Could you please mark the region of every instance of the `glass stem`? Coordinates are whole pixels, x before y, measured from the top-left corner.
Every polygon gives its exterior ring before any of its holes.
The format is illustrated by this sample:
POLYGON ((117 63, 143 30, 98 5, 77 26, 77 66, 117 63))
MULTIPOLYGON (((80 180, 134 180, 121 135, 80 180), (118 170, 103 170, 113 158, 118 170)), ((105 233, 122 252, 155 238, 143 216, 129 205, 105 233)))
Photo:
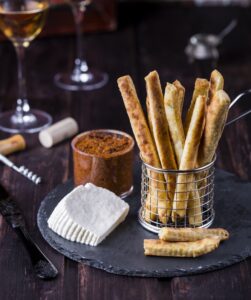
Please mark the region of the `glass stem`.
POLYGON ((82 22, 83 22, 85 12, 86 8, 85 5, 81 6, 81 4, 73 4, 72 7, 76 29, 76 54, 77 56, 75 60, 75 68, 74 73, 78 70, 77 74, 78 73, 88 72, 88 66, 86 61, 84 57, 83 42, 82 22))
POLYGON ((17 44, 16 46, 15 44, 15 49, 17 54, 18 66, 18 96, 16 110, 15 114, 18 119, 19 117, 20 123, 22 120, 23 116, 29 112, 30 111, 30 107, 28 103, 26 89, 26 85, 25 70, 24 72, 25 66, 24 67, 25 59, 25 47, 22 45, 17 44))

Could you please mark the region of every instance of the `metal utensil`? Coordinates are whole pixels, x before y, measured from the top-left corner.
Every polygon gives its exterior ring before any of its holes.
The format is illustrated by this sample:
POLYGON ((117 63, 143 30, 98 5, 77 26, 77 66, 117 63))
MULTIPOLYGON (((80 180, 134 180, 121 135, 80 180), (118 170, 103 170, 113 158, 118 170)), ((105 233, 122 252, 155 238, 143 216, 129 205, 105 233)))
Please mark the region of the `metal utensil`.
POLYGON ((230 24, 217 35, 218 34, 211 34, 199 33, 192 36, 191 37, 187 46, 185 49, 185 53, 186 53, 188 57, 190 62, 192 62, 195 60, 204 60, 211 59, 215 61, 219 58, 219 53, 218 48, 217 48, 222 41, 224 37, 230 33, 236 26, 237 24, 237 19, 233 19, 230 24))
POLYGON ((41 182, 41 177, 34 173, 24 166, 20 166, 20 167, 17 166, 11 161, 7 158, 1 154, 0 155, 0 161, 4 162, 3 163, 11 168, 22 175, 30 180, 36 184, 42 183, 41 182))
MULTIPOLYGON (((251 89, 249 89, 241 93, 236 97, 235 98, 231 103, 229 108, 231 109, 235 104, 239 102, 239 101, 242 97, 247 95, 251 93, 251 89)), ((243 113, 235 118, 231 120, 226 123, 226 126, 231 124, 245 116, 249 114, 250 112, 251 114, 251 109, 249 109, 249 110, 243 113)))
POLYGON ((4 188, 0 184, 0 212, 7 222, 17 234, 22 241, 28 253, 35 272, 36 276, 42 279, 48 280, 57 277, 58 271, 52 263, 45 255, 32 239, 28 232, 25 224, 25 220, 23 216, 21 211, 15 202, 4 188))
POLYGON ((226 36, 236 27, 238 23, 237 19, 235 19, 231 21, 228 26, 223 29, 217 36, 219 43, 222 42, 223 38, 225 38, 225 36, 226 36))

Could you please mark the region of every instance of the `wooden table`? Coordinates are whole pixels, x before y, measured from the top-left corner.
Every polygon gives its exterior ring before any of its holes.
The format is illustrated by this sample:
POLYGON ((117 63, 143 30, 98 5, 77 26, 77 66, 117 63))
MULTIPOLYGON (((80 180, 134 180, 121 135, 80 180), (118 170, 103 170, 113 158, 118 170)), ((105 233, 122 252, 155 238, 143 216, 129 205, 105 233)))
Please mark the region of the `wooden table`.
MULTIPOLYGON (((219 62, 219 68, 225 76, 225 88, 232 97, 251 86, 251 9, 225 8, 215 9, 168 6, 160 5, 150 6, 128 5, 124 4, 119 6, 119 30, 113 33, 95 34, 86 37, 89 61, 108 72, 111 80, 104 88, 93 92, 71 93, 56 88, 53 82, 53 75, 59 71, 70 70, 74 56, 74 37, 47 38, 35 40, 27 52, 27 63, 29 90, 29 96, 32 106, 45 110, 52 114, 55 122, 70 115, 77 119, 81 131, 97 128, 114 128, 131 132, 128 120, 116 83, 116 77, 125 74, 131 74, 134 79, 143 103, 145 100, 144 77, 150 70, 158 69, 163 83, 178 78, 187 88, 187 104, 191 96, 194 80, 197 75, 193 66, 188 64, 183 50, 190 35, 200 31, 217 33, 234 17, 239 17, 239 26, 225 41, 221 48, 221 58, 219 62)), ((69 140, 51 149, 46 149, 40 146, 37 135, 27 135, 28 149, 22 153, 14 154, 10 158, 18 164, 23 164, 38 173, 45 179, 44 183, 37 187, 19 175, 5 167, 0 166, 1 182, 15 198, 25 213, 29 228, 35 239, 59 269, 60 275, 55 281, 43 282, 34 277, 28 257, 16 236, 0 216, 0 299, 67 299, 121 299, 248 299, 251 292, 251 260, 249 259, 220 271, 200 275, 162 280, 115 276, 74 262, 57 253, 42 239, 36 224, 36 214, 43 197, 57 185, 72 176, 72 160, 69 140)), ((251 179, 251 138, 250 133, 251 117, 246 118, 226 128, 219 149, 217 163, 218 167, 234 172, 244 179, 251 179)), ((16 60, 13 48, 9 42, 2 42, 0 46, 0 98, 1 110, 6 110, 14 106, 17 89, 16 74, 16 60)), ((235 115, 251 106, 247 97, 230 115, 235 115)), ((0 139, 7 136, 1 133, 0 139)))

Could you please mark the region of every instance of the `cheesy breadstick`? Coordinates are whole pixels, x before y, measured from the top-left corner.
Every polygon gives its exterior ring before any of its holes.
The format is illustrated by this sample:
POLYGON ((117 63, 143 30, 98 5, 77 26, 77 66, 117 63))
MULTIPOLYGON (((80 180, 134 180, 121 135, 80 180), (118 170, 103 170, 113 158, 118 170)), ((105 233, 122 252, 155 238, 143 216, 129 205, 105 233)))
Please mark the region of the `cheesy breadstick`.
MULTIPOLYGON (((206 190, 202 187, 207 185, 207 180, 202 178, 199 175, 197 179, 198 181, 198 185, 201 189, 199 194, 197 189, 194 189, 193 194, 194 194, 189 201, 188 206, 188 210, 189 224, 197 225, 197 226, 201 224, 202 222, 201 207, 199 196, 203 197, 205 191, 206 190)), ((209 97, 207 103, 207 105, 211 103, 213 98, 217 91, 223 88, 224 82, 223 76, 216 70, 214 70, 211 74, 210 78, 210 82, 209 97)), ((206 177, 206 174, 204 174, 204 177, 206 177)), ((199 164, 199 166, 203 166, 201 165, 199 164)))
POLYGON ((177 100, 179 108, 179 114, 182 118, 183 103, 184 104, 185 89, 180 82, 181 81, 175 80, 173 83, 173 84, 176 88, 178 91, 178 96, 177 100))
MULTIPOLYGON (((182 155, 185 141, 184 131, 181 116, 179 112, 179 103, 176 99, 179 97, 177 88, 173 84, 167 83, 165 93, 164 101, 166 114, 175 151, 176 157, 179 166, 180 164, 182 155)), ((202 216, 201 209, 200 196, 196 186, 192 185, 192 190, 189 195, 188 212, 189 224, 199 226, 202 222, 202 216)))
POLYGON ((185 141, 185 136, 181 117, 180 110, 180 104, 178 100, 180 95, 179 96, 179 91, 174 84, 167 83, 166 86, 164 98, 165 111, 167 120, 168 122, 170 133, 174 147, 177 163, 179 167, 180 164, 183 150, 185 141))
POLYGON ((227 230, 220 228, 208 228, 210 229, 204 228, 161 228, 159 232, 159 238, 162 240, 172 242, 187 242, 199 240, 210 237, 215 236, 219 237, 221 241, 222 240, 225 240, 229 238, 229 234, 227 230))
POLYGON ((167 242, 160 240, 144 240, 144 255, 158 256, 181 257, 197 257, 208 253, 213 251, 219 246, 220 240, 218 237, 214 236, 209 238, 205 238, 201 240, 192 242, 167 242))
POLYGON ((198 157, 198 166, 202 166, 211 162, 214 156, 227 118, 230 102, 230 97, 222 90, 218 90, 215 94, 207 110, 206 121, 205 129, 203 134, 201 144, 199 148, 198 157))
POLYGON ((196 78, 195 85, 191 103, 187 113, 186 116, 184 128, 185 134, 186 136, 189 127, 193 112, 196 100, 199 95, 205 96, 206 98, 208 97, 209 87, 209 82, 205 79, 196 78))
MULTIPOLYGON (((146 101, 147 115, 149 128, 150 130, 150 132, 153 138, 153 131, 152 124, 152 123, 150 111, 149 102, 149 100, 147 96, 146 101)), ((153 139, 154 143, 155 143, 154 139, 153 139)), ((155 146, 156 148, 156 145, 155 146)))
MULTIPOLYGON (((188 206, 188 220, 190 225, 198 226, 202 225, 203 218, 202 217, 202 210, 201 199, 203 195, 200 195, 200 193, 198 189, 198 184, 197 184, 194 182, 192 182, 191 185, 191 190, 189 195, 188 206)), ((195 178, 197 177, 193 176, 193 181, 197 180, 195 178)))
POLYGON ((218 90, 223 90, 224 86, 224 79, 220 72, 216 70, 213 70, 210 77, 210 82, 209 97, 208 102, 207 104, 209 105, 215 94, 218 90))
MULTIPOLYGON (((211 72, 210 81, 209 95, 207 103, 207 105, 211 105, 209 104, 211 103, 213 98, 218 90, 222 90, 224 85, 224 79, 220 72, 216 70, 215 70, 211 72)), ((199 174, 197 177, 198 181, 198 185, 200 189, 200 193, 202 197, 205 192, 205 188, 207 185, 207 181, 206 176, 207 178, 207 174, 205 171, 204 174, 199 174), (204 176, 204 180, 203 178, 204 176)))
MULTIPOLYGON (((141 156, 144 162, 150 165, 155 167, 160 168, 161 166, 156 148, 148 127, 140 102, 137 95, 135 87, 132 80, 130 76, 124 76, 119 78, 118 79, 118 84, 127 112, 136 141, 140 150, 141 156)), ((166 195, 164 183, 164 178, 162 174, 153 173, 154 179, 151 184, 151 195, 147 199, 146 205, 148 209, 146 212, 146 218, 149 222, 149 218, 154 221, 156 219, 157 211, 157 195, 158 193, 159 204, 161 208, 160 214, 160 218, 164 221, 166 221, 166 195), (163 192, 158 192, 158 190, 165 191, 163 192)))
MULTIPOLYGON (((164 105, 164 101, 159 78, 158 73, 155 71, 151 72, 145 77, 147 94, 148 110, 148 117, 151 124, 150 126, 152 129, 152 135, 154 139, 162 168, 165 169, 177 169, 177 166, 169 134, 169 130, 168 125, 165 114, 164 105)), ((167 216, 169 216, 171 212, 172 204, 172 200, 174 195, 175 187, 175 177, 171 175, 166 174, 166 178, 168 195, 169 200, 167 203, 167 216)))
MULTIPOLYGON (((151 220, 155 221, 157 217, 158 212, 157 211, 157 200, 156 200, 158 196, 155 191, 155 184, 150 180, 152 182, 149 182, 147 197, 143 213, 143 217, 145 221, 150 222, 151 220), (155 207, 152 206, 156 205, 155 206, 155 207)), ((147 115, 148 119, 148 123, 151 135, 153 138, 153 130, 150 111, 149 104, 149 100, 147 96, 146 101, 147 115)), ((148 178, 152 178, 152 173, 150 172, 152 171, 148 170, 147 171, 148 178)), ((154 139, 153 140, 154 144, 156 148, 156 145, 154 139)), ((156 176, 157 175, 153 175, 155 178, 156 176)))
POLYGON ((177 169, 177 165, 175 159, 174 153, 171 142, 170 138, 169 133, 168 123, 166 118, 164 106, 164 101, 158 74, 156 71, 152 71, 145 77, 147 94, 148 107, 149 105, 148 111, 153 132, 153 137, 155 141, 158 154, 161 162, 162 168, 167 169, 177 169))
MULTIPOLYGON (((181 170, 189 170, 195 168, 197 159, 197 154, 200 141, 204 128, 205 121, 205 117, 206 97, 200 95, 196 100, 193 111, 193 113, 190 124, 187 134, 179 168, 181 170)), ((179 174, 177 180, 175 195, 175 198, 173 204, 172 218, 174 222, 177 217, 184 218, 186 212, 189 192, 194 189, 194 185, 192 184, 194 181, 194 176, 191 174, 179 174)))
POLYGON ((139 100, 137 94, 135 87, 132 80, 130 76, 124 76, 119 78, 118 79, 118 84, 124 103, 131 125, 136 140, 141 153, 142 159, 147 163, 151 165, 156 167, 160 167, 160 164, 157 152, 153 142, 143 111, 139 100))

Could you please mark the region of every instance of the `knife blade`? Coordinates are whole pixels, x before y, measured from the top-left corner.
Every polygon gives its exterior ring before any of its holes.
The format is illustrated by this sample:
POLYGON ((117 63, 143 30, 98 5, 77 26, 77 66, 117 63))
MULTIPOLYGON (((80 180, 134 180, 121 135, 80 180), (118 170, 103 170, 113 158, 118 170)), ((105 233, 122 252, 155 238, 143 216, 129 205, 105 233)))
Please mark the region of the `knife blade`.
POLYGON ((23 243, 28 253, 34 270, 36 275, 41 279, 47 280, 52 279, 56 277, 58 273, 58 271, 51 261, 48 259, 31 237, 28 231, 25 223, 25 219, 20 209, 17 204, 1 184, 0 187, 0 212, 8 224, 9 224, 19 237, 23 243))

